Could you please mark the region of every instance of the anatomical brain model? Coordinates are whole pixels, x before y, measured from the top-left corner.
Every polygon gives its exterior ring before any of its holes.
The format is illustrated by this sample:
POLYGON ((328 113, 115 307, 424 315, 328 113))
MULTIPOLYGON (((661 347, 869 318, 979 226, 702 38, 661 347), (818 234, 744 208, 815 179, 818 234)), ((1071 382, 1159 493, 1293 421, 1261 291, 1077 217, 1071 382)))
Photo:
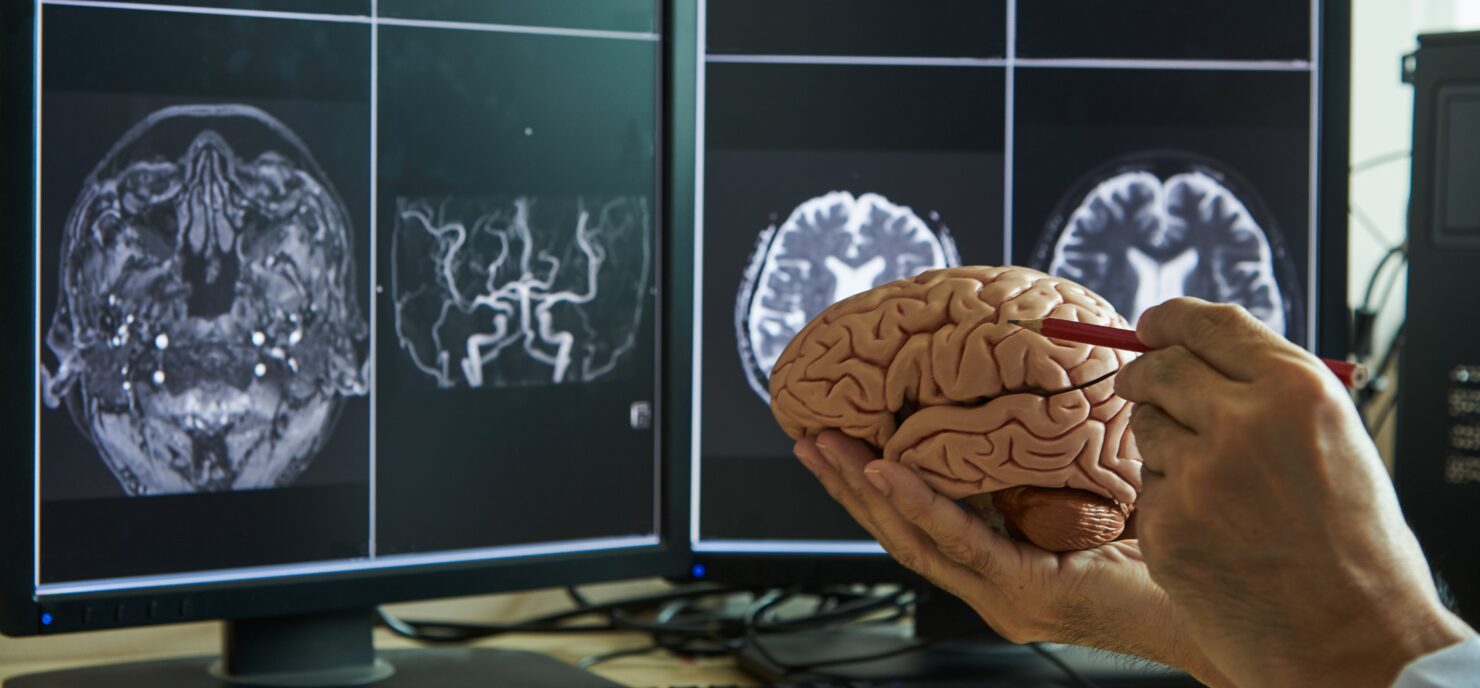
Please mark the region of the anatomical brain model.
POLYGON ((871 443, 888 459, 909 466, 937 491, 953 499, 962 499, 992 522, 1000 514, 1008 531, 1053 552, 1091 548, 1119 537, 1140 488, 1140 458, 1128 429, 1131 404, 1114 394, 1114 374, 1135 355, 1103 347, 1055 341, 1009 323, 1010 319, 1058 318, 1125 328, 1127 322, 1100 296, 1069 280, 1018 267, 961 267, 929 271, 914 278, 894 281, 834 304, 804 328, 779 357, 770 380, 773 413, 783 429, 795 439, 833 428, 871 443))

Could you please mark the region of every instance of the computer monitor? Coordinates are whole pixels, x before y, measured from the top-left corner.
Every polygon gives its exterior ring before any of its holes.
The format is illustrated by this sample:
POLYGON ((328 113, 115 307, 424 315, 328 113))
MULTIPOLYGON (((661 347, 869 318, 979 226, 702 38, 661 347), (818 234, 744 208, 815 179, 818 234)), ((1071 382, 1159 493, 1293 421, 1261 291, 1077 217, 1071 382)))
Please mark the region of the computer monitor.
POLYGON ((702 6, 701 69, 693 86, 702 105, 694 184, 698 196, 695 395, 691 457, 693 575, 757 584, 909 579, 799 465, 768 407, 767 374, 789 339, 831 301, 919 270, 965 264, 1018 264, 1069 277, 1102 294, 1131 320, 1152 303, 1183 294, 1240 303, 1290 339, 1325 356, 1343 357, 1347 351, 1346 234, 1349 3, 1144 0, 943 0, 926 4, 865 0, 707 0, 702 6), (1167 190, 1176 186, 1218 206, 1205 222, 1184 223, 1167 210, 1167 190), (874 260, 888 251, 911 251, 915 260, 874 260), (1219 264, 1212 255, 1244 255, 1219 264), (1224 289, 1240 281, 1260 288, 1224 289), (1096 211, 1113 219, 1096 225, 1096 211))
MULTIPOLYGON (((477 1, 366 0, 109 2, 46 0, 3 3, 3 215, 6 225, 29 237, 5 252, 5 407, 10 414, 7 458, 0 466, 0 631, 19 636, 210 619, 230 619, 222 674, 258 682, 289 673, 365 678, 377 672, 369 646, 373 607, 379 603, 676 573, 686 565, 685 521, 669 501, 686 484, 687 456, 672 464, 668 395, 688 333, 671 353, 666 272, 665 122, 670 115, 668 15, 661 0, 477 1)), ((407 658, 394 680, 410 685, 449 685, 424 658, 407 658)))

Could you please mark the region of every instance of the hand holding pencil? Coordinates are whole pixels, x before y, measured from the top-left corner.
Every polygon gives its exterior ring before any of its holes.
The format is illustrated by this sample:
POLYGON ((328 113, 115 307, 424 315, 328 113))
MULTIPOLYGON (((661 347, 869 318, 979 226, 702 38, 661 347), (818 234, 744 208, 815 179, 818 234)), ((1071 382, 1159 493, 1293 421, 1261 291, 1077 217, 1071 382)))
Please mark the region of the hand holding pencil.
MULTIPOLYGON (((1025 328, 1049 338, 1144 353, 1152 349, 1138 339, 1135 331, 1054 318, 1025 320, 1008 320, 1009 323, 1025 328)), ((1335 359, 1321 358, 1322 362, 1348 387, 1358 388, 1365 384, 1368 377, 1367 369, 1359 364, 1335 359)))

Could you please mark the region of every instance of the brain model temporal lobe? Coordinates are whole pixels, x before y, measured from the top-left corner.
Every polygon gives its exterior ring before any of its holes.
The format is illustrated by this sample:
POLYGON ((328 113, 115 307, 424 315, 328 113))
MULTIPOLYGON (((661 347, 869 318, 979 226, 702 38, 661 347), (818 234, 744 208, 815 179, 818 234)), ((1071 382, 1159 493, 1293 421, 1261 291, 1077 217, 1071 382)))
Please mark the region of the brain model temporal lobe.
POLYGON ((1011 319, 1058 318, 1124 328, 1127 322, 1102 298, 1074 282, 1020 267, 961 267, 931 271, 872 289, 831 306, 799 333, 776 363, 770 382, 773 414, 787 434, 797 439, 833 428, 871 443, 888 459, 909 466, 942 495, 965 501, 989 520, 1003 515, 1008 531, 1053 551, 1089 549, 1119 537, 1140 489, 1140 458, 1128 430, 1131 404, 1114 394, 1114 375, 1134 354, 1102 347, 1053 341, 1007 322, 1011 319))
POLYGON ((392 288, 395 305, 395 324, 400 343, 415 367, 442 388, 524 386, 595 382, 610 375, 634 348, 651 287, 652 231, 646 200, 638 197, 591 198, 570 196, 493 199, 400 199, 394 238, 392 288))
POLYGON ((60 365, 44 384, 45 401, 53 408, 66 401, 75 420, 128 493, 138 495, 271 487, 288 484, 305 468, 329 436, 344 397, 365 394, 364 356, 358 352, 367 332, 356 301, 350 225, 345 208, 303 144, 285 126, 261 111, 243 105, 180 106, 156 112, 126 134, 88 178, 67 221, 60 256, 60 301, 46 338, 60 365))
POLYGON ((768 400, 767 379, 786 346, 805 325, 827 307, 859 292, 928 270, 960 265, 954 242, 945 226, 935 231, 908 207, 900 206, 879 195, 868 192, 857 197, 843 190, 808 200, 796 208, 779 228, 773 226, 762 232, 743 281, 736 304, 736 325, 741 359, 751 388, 764 400, 768 400))
POLYGON ((1271 220, 1259 220, 1227 183, 1227 178, 1205 167, 1163 176, 1148 168, 1124 168, 1098 181, 1081 197, 1071 198, 1067 215, 1061 214, 1062 228, 1050 227, 1039 253, 1050 274, 1071 278, 1103 295, 1134 323, 1148 307, 1178 296, 1193 296, 1207 300, 1240 304, 1281 335, 1299 320, 1301 298, 1294 289, 1293 268, 1281 249, 1271 220))

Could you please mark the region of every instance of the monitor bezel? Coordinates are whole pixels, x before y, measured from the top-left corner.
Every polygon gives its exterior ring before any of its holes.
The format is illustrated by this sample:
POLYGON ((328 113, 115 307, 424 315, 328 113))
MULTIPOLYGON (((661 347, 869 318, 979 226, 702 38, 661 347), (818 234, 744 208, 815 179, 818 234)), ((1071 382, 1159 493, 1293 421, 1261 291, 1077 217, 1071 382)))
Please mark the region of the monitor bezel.
MULTIPOLYGON (((28 442, 11 441, 10 460, 0 465, 0 632, 15 637, 180 622, 292 615, 370 607, 384 603, 473 595, 655 576, 675 577, 687 569, 688 439, 689 377, 692 303, 692 269, 678 258, 692 255, 693 199, 667 190, 686 188, 675 177, 675 162, 687 156, 692 169, 694 104, 692 90, 674 86, 693 83, 696 11, 684 0, 655 0, 660 18, 660 71, 658 225, 661 270, 658 274, 660 312, 681 315, 659 320, 659 401, 655 418, 659 456, 658 544, 620 549, 199 584, 37 597, 34 582, 35 531, 34 414, 35 365, 8 366, 1 374, 0 402, 13 419, 25 418, 26 430, 11 425, 12 437, 25 436, 28 442)), ((9 156, 0 173, 0 185, 25 193, 0 193, 0 216, 15 226, 34 228, 36 208, 34 103, 38 86, 33 63, 39 28, 36 2, 0 2, 0 55, 10 68, 0 71, 0 135, 4 150, 26 154, 9 156)), ((34 231, 27 232, 31 240, 6 252, 0 282, 9 294, 28 294, 28 299, 6 298, 0 311, 11 323, 24 322, 0 346, 13 359, 30 361, 34 339, 34 231)))
MULTIPOLYGON (((1351 58, 1351 0, 1320 0, 1318 7, 1318 124, 1317 151, 1319 247, 1316 259, 1316 302, 1322 305, 1317 316, 1316 354, 1344 360, 1350 350, 1350 314, 1347 306, 1348 242, 1348 189, 1351 58)), ((914 586, 928 585, 923 579, 884 554, 844 554, 695 551, 689 570, 680 580, 713 580, 741 586, 818 585, 849 583, 897 583, 914 586)), ((693 81, 674 88, 696 88, 693 81)))

